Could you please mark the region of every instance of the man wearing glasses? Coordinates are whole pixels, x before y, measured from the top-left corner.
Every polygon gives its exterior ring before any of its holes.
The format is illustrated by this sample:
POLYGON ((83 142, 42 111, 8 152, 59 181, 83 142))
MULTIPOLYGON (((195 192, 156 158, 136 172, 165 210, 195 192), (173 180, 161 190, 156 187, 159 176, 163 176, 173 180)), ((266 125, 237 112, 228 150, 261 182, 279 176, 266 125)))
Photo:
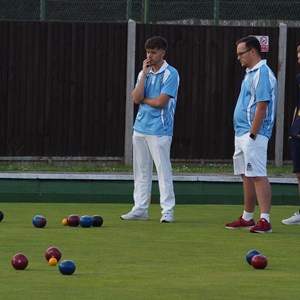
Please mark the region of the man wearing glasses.
POLYGON ((237 58, 242 67, 246 68, 246 73, 241 85, 241 89, 234 112, 235 150, 233 157, 234 175, 241 175, 243 180, 244 202, 244 210, 242 216, 236 220, 224 226, 228 229, 246 229, 253 233, 271 233, 272 229, 270 221, 271 193, 271 189, 266 169, 268 142, 271 136, 275 118, 276 110, 277 86, 277 81, 271 69, 267 66, 266 61, 261 59, 261 49, 259 41, 255 37, 249 36, 238 40, 236 44, 237 58), (254 211, 257 200, 260 211, 260 220, 255 224, 254 217, 254 211))

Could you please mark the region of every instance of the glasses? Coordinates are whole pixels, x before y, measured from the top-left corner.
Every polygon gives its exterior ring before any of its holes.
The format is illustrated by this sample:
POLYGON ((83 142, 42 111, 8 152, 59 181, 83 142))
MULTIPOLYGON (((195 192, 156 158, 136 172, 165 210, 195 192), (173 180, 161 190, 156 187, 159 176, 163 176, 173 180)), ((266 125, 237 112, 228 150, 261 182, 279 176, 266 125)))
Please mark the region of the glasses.
POLYGON ((252 50, 252 48, 250 48, 242 52, 237 53, 237 58, 241 57, 246 53, 252 50))

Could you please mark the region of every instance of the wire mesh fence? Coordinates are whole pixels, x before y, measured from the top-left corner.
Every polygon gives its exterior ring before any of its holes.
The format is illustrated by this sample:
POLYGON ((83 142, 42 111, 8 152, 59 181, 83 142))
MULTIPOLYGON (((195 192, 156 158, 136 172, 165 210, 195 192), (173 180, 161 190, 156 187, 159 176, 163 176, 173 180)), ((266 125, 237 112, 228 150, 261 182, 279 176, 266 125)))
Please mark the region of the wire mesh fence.
POLYGON ((90 21, 113 22, 122 22, 131 19, 143 23, 166 23, 216 25, 259 26, 276 26, 280 22, 284 22, 290 26, 299 26, 300 4, 300 0, 279 0, 275 1, 261 0, 254 0, 250 1, 242 0, 212 0, 208 1, 194 0, 118 0, 13 0, 0 0, 0 19, 5 20, 38 20, 61 21, 90 21))

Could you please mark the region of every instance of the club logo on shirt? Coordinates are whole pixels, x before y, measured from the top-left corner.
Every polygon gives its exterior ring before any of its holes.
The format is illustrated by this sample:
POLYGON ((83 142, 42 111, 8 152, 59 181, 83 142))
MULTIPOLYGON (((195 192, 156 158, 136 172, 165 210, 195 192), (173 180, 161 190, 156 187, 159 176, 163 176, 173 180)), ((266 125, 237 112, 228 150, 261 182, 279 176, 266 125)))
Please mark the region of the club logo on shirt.
POLYGON ((251 163, 247 163, 247 171, 251 171, 250 172, 253 170, 252 167, 251 163))

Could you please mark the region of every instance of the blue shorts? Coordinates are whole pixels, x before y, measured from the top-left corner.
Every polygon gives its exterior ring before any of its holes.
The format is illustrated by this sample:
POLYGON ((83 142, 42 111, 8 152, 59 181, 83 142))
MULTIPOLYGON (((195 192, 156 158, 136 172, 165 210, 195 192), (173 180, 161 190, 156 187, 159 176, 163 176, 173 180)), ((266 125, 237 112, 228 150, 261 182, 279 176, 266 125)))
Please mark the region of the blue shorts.
POLYGON ((289 143, 290 151, 292 159, 293 165, 293 173, 300 173, 300 139, 298 138, 296 138, 290 137, 288 141, 289 143))

